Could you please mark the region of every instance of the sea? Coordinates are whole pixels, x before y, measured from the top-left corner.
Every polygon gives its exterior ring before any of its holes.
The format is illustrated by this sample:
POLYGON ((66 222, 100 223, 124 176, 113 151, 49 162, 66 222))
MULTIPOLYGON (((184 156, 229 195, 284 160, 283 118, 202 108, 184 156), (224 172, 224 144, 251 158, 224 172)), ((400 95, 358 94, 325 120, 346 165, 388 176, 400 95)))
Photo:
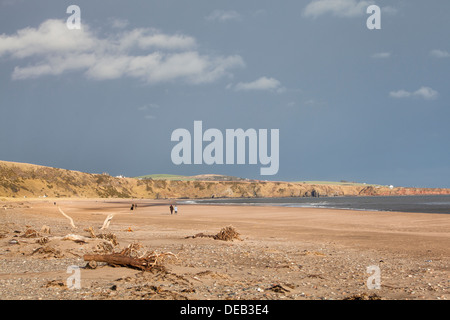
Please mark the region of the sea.
POLYGON ((256 206, 269 206, 315 208, 346 209, 354 210, 375 211, 417 212, 427 213, 450 214, 450 195, 417 195, 415 196, 368 196, 362 197, 358 196, 350 197, 323 197, 313 198, 309 197, 273 198, 218 198, 178 201, 179 204, 229 205, 256 206))

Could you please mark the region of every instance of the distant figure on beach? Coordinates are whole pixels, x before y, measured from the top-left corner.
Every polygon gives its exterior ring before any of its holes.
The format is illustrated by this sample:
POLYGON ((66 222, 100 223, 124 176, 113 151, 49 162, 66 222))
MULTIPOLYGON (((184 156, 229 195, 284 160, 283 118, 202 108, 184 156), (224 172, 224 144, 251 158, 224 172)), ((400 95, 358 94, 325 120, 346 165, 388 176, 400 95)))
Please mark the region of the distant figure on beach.
POLYGON ((175 214, 177 214, 178 209, 176 205, 174 208, 175 214))
POLYGON ((170 207, 171 216, 173 213, 174 207, 172 206, 174 205, 170 205, 169 209, 170 207))
POLYGON ((130 210, 134 210, 134 206, 135 206, 133 203, 130 209, 130 210))

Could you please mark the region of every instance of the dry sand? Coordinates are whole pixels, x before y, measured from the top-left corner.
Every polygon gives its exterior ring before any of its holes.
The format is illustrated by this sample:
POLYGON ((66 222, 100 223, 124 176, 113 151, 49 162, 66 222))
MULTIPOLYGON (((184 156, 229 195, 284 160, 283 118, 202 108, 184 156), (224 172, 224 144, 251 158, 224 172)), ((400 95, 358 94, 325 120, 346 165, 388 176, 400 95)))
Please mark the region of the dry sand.
POLYGON ((0 215, 0 299, 220 299, 268 299, 272 300, 373 298, 390 299, 450 299, 450 215, 339 210, 308 208, 178 205, 178 215, 170 215, 169 204, 174 202, 151 200, 54 200, 45 200, 0 202, 0 215), (113 233, 120 244, 112 249, 118 252, 132 243, 141 243, 143 250, 172 253, 177 255, 164 261, 165 270, 142 271, 124 267, 113 267, 101 262, 96 269, 87 269, 82 255, 93 253, 107 253, 109 248, 102 239, 92 239, 83 244, 58 238, 72 233, 89 238, 87 227, 92 227, 95 233, 113 233), (189 237, 199 233, 214 234, 230 224, 240 233, 241 240, 226 241, 189 237), (80 289, 69 289, 66 279, 73 274, 66 271, 72 264, 80 267, 80 289), (369 266, 377 266, 380 271, 381 289, 369 289, 366 282, 372 274, 366 272, 369 266), (108 214, 115 214, 107 230, 99 230, 108 214), (27 229, 34 229, 40 234, 37 238, 23 238, 27 229), (72 228, 68 218, 62 215, 58 208, 73 219, 76 229, 72 228), (40 229, 46 224, 52 233, 44 234, 40 229), (130 211, 131 203, 137 203, 137 210, 130 211), (48 243, 36 243, 44 237, 48 238, 48 243))

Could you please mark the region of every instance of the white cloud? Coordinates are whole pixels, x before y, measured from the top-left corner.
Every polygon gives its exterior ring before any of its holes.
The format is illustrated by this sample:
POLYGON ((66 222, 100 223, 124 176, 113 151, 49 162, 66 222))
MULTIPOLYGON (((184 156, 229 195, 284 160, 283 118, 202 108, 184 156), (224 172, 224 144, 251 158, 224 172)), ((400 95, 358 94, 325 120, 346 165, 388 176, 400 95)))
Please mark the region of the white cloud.
POLYGON ((146 111, 150 109, 157 109, 161 107, 157 104, 151 103, 149 104, 148 104, 138 107, 138 110, 141 111, 146 111))
POLYGON ((144 119, 151 120, 156 119, 156 116, 153 115, 148 113, 150 110, 155 110, 160 108, 161 107, 157 104, 151 103, 149 104, 143 105, 137 108, 137 110, 144 114, 143 117, 144 119))
POLYGON ((376 53, 371 56, 372 58, 377 59, 383 59, 388 58, 392 55, 391 54, 390 52, 379 52, 381 53, 376 53))
MULTIPOLYGON (((237 84, 234 86, 234 90, 239 91, 271 91, 275 92, 280 93, 284 92, 286 90, 277 79, 264 77, 262 77, 252 82, 241 82, 237 84)), ((229 84, 226 88, 230 88, 229 84)))
POLYGON ((430 53, 431 56, 437 58, 448 58, 450 57, 450 53, 446 51, 435 49, 437 50, 432 50, 430 53))
POLYGON ((153 109, 158 108, 159 108, 161 107, 157 104, 151 103, 147 105, 148 107, 153 109))
POLYGON ((126 28, 129 24, 129 21, 125 19, 115 18, 111 18, 109 19, 108 19, 110 24, 112 28, 118 29, 122 29, 126 28))
POLYGON ((422 87, 417 90, 413 92, 410 92, 405 90, 391 91, 389 95, 394 98, 402 98, 417 97, 422 98, 426 100, 432 100, 437 99, 438 95, 439 95, 438 92, 429 87, 422 87))
POLYGON ((8 36, 4 34, 0 35, 0 56, 5 55, 9 55, 15 58, 24 58, 39 55, 52 54, 57 55, 69 52, 74 53, 84 52, 93 50, 98 44, 87 26, 80 30, 73 31, 68 29, 64 22, 56 20, 47 20, 40 25, 37 29, 31 28, 27 28, 17 31, 16 35, 8 36))
POLYGON ((421 97, 428 100, 432 100, 437 98, 438 96, 438 92, 428 87, 421 87, 421 88, 414 92, 413 95, 421 97))
POLYGON ((316 106, 321 104, 320 103, 314 99, 310 99, 306 101, 305 100, 304 105, 312 107, 312 106, 316 106))
POLYGON ((145 29, 141 28, 139 29, 135 29, 118 34, 118 39, 114 40, 119 48, 123 50, 131 49, 136 47, 142 49, 148 49, 153 48, 173 50, 184 50, 196 47, 196 43, 195 39, 189 36, 181 35, 167 35, 162 33, 155 29, 145 29))
POLYGON ((331 14, 335 16, 342 17, 350 17, 361 16, 365 14, 368 6, 373 5, 375 1, 367 0, 314 0, 306 6, 303 12, 304 16, 315 18, 321 15, 326 14, 331 14))
POLYGON ((215 56, 198 52, 196 41, 193 37, 180 34, 169 35, 155 29, 144 28, 118 32, 102 37, 97 36, 84 22, 81 30, 69 30, 66 26, 64 21, 54 20, 47 20, 37 28, 27 28, 19 30, 13 35, 0 35, 0 57, 5 56, 13 60, 32 58, 26 66, 15 66, 12 78, 16 80, 23 79, 36 78, 47 75, 60 75, 66 72, 76 71, 81 72, 88 78, 98 80, 116 79, 124 77, 134 78, 150 83, 156 83, 176 81, 182 81, 192 84, 209 83, 225 76, 231 76, 230 69, 245 66, 243 59, 239 55, 225 56, 215 56))
POLYGON ((209 14, 205 19, 209 21, 215 21, 224 22, 232 20, 241 20, 241 16, 238 12, 234 11, 215 10, 209 14))
POLYGON ((412 93, 404 90, 399 90, 397 91, 392 91, 388 94, 392 97, 395 98, 406 98, 412 96, 412 93))

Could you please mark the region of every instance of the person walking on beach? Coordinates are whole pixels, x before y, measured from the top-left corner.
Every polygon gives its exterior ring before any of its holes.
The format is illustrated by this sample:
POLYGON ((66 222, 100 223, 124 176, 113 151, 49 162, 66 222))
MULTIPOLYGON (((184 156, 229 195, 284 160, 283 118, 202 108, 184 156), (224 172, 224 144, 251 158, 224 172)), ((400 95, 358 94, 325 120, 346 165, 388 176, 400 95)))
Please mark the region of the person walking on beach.
POLYGON ((172 206, 174 205, 170 205, 169 209, 170 207, 171 216, 173 213, 174 207, 172 206))
POLYGON ((174 208, 175 214, 177 214, 178 209, 176 204, 174 208))

